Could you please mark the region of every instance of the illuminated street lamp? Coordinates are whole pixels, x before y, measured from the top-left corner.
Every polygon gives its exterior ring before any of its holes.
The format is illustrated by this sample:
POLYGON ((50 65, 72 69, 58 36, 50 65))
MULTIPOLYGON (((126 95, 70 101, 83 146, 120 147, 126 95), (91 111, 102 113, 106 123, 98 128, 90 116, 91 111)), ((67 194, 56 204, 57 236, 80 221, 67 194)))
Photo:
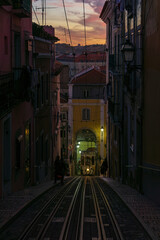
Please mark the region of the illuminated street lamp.
POLYGON ((104 130, 103 125, 101 128, 101 132, 105 131, 104 130))

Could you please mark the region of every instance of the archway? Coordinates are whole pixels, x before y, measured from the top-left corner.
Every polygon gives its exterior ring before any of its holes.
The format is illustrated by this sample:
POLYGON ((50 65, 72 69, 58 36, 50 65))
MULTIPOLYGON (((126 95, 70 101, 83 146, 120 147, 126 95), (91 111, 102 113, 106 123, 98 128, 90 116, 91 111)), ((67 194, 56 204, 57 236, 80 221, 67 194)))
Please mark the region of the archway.
POLYGON ((98 169, 97 160, 97 139, 95 133, 89 129, 83 129, 79 131, 78 132, 76 136, 76 141, 75 154, 76 162, 75 166, 76 170, 76 174, 81 175, 97 175, 97 167, 98 169))

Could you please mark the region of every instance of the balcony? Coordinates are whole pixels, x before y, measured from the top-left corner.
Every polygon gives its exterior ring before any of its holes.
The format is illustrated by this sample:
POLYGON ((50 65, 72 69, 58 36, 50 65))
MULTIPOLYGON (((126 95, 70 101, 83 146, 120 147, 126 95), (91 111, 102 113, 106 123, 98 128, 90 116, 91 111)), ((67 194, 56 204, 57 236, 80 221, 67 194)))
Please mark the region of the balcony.
POLYGON ((0 0, 0 6, 7 6, 12 4, 12 1, 10 0, 0 0))
POLYGON ((13 13, 18 16, 18 17, 23 18, 31 17, 31 1, 29 0, 14 0, 13 3, 13 13))

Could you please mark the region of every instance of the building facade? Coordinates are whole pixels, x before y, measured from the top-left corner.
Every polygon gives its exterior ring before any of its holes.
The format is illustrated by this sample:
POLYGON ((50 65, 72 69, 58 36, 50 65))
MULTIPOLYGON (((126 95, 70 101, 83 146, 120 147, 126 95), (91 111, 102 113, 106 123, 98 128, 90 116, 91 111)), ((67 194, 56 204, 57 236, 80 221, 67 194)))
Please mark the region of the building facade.
POLYGON ((70 74, 70 78, 71 78, 78 73, 84 70, 93 66, 98 67, 100 67, 105 66, 106 54, 105 52, 85 52, 87 53, 76 55, 75 56, 72 54, 68 55, 64 55, 58 56, 56 57, 57 61, 58 61, 64 64, 69 66, 70 74))
POLYGON ((34 110, 35 138, 35 182, 37 183, 45 181, 50 179, 53 174, 54 156, 55 151, 54 146, 55 139, 54 138, 55 132, 57 121, 57 107, 58 103, 57 98, 57 89, 59 89, 59 83, 55 84, 57 78, 54 76, 55 66, 55 58, 54 43, 58 40, 54 34, 54 28, 50 26, 40 26, 34 23, 33 24, 33 62, 34 66, 38 71, 38 76, 36 76, 37 81, 36 88, 34 94, 34 110))
POLYGON ((159 184, 159 167, 158 134, 159 128, 158 124, 159 114, 158 116, 159 102, 156 93, 156 82, 159 77, 159 73, 157 65, 159 61, 158 53, 159 49, 158 45, 159 33, 158 27, 159 15, 159 4, 157 0, 149 6, 147 1, 136 0, 138 1, 127 0, 106 1, 102 10, 100 17, 106 23, 107 35, 107 65, 106 80, 108 83, 107 88, 108 110, 108 159, 110 166, 110 176, 114 177, 144 193, 159 203, 159 198, 156 197, 159 184), (119 172, 116 171, 115 156, 118 160, 119 172), (117 107, 119 115, 115 114, 117 107), (116 142, 117 148, 114 147, 116 142), (118 135, 116 133, 118 129, 118 135))
POLYGON ((33 110, 32 99, 33 79, 32 51, 31 47, 32 35, 32 14, 31 1, 20 1, 2 1, 0 4, 0 14, 1 18, 0 25, 1 32, 0 39, 0 89, 1 87, 0 96, 0 175, 0 197, 4 196, 12 192, 23 188, 33 183, 34 179, 33 152, 34 154, 33 135, 34 129, 33 110))
POLYGON ((143 6, 143 11, 142 20, 144 32, 143 39, 144 58, 143 87, 143 98, 142 107, 143 105, 142 114, 142 162, 141 166, 142 176, 142 188, 143 192, 158 203, 160 203, 160 195, 159 191, 160 181, 160 154, 159 141, 160 128, 159 124, 160 118, 160 111, 159 113, 160 105, 160 98, 159 93, 160 85, 159 81, 160 77, 160 70, 159 66, 160 60, 160 49, 159 45, 160 37, 160 30, 159 26, 160 18, 160 2, 157 0, 152 2, 151 7, 147 1, 143 1, 142 8, 143 6))
POLYGON ((106 89, 105 74, 92 67, 81 73, 76 75, 69 83, 69 95, 68 108, 69 106, 68 115, 68 121, 70 128, 68 139, 70 149, 69 153, 70 165, 70 169, 71 175, 79 174, 80 175, 84 175, 88 174, 93 175, 100 175, 100 168, 103 161, 106 157, 106 103, 104 99, 104 94, 106 89))

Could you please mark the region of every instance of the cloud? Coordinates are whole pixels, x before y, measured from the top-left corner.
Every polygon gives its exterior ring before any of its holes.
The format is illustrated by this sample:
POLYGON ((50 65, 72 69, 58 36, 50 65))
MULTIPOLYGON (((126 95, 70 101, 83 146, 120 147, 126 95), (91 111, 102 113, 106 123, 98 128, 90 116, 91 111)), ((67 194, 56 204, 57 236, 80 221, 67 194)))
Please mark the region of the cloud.
MULTIPOLYGON (((100 14, 101 11, 103 7, 105 0, 85 0, 85 3, 88 3, 93 9, 96 13, 100 14)), ((76 2, 81 2, 82 4, 82 0, 73 0, 76 2)))

